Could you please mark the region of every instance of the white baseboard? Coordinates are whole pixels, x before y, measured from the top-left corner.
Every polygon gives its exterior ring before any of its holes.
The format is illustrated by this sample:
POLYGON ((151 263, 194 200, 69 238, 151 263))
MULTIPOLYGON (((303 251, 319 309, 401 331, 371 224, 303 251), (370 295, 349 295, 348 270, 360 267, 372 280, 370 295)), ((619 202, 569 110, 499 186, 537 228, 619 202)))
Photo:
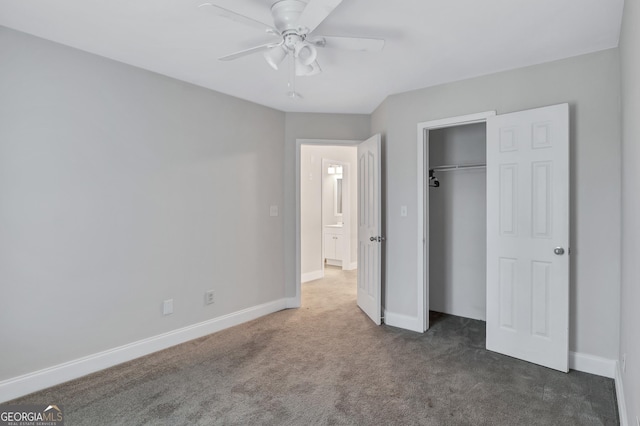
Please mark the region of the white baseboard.
POLYGON ((346 270, 353 270, 357 269, 357 262, 351 262, 348 266, 346 270))
POLYGON ((101 352, 44 369, 6 380, 0 381, 0 402, 5 402, 18 397, 99 371, 176 345, 191 340, 243 323, 286 308, 289 299, 282 299, 253 307, 152 337, 101 352))
POLYGON ((293 297, 285 299, 285 304, 287 309, 296 308, 300 308, 301 306, 301 301, 299 297, 293 297))
POLYGON ((424 331, 423 326, 423 322, 417 317, 412 317, 404 315, 391 312, 384 310, 384 323, 387 325, 421 333, 425 332, 424 331))
POLYGON ((624 386, 622 377, 622 373, 620 363, 616 360, 615 379, 615 384, 616 394, 618 405, 619 418, 620 422, 620 426, 630 426, 628 420, 626 406, 626 402, 624 390, 624 386))
POLYGON ((579 371, 614 379, 617 399, 620 424, 622 426, 629 426, 627 415, 625 397, 621 369, 620 365, 618 361, 581 353, 570 352, 569 364, 570 368, 579 371))
POLYGON ((617 361, 587 354, 573 352, 569 352, 569 368, 579 371, 597 375, 609 378, 615 378, 617 361))
POLYGON ((324 271, 322 270, 317 270, 319 271, 315 271, 307 273, 303 273, 301 276, 301 283, 303 283, 323 278, 324 276, 324 271))

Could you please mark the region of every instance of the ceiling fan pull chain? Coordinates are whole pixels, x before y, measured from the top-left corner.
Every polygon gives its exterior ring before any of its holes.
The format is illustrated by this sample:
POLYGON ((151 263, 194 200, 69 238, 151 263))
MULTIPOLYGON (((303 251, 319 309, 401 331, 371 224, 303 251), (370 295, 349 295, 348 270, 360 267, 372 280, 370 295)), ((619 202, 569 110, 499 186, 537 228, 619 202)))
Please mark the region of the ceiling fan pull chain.
POLYGON ((290 90, 287 92, 287 96, 293 99, 302 99, 302 95, 296 92, 295 80, 296 76, 296 59, 293 54, 290 54, 291 63, 289 77, 288 86, 290 90))
POLYGON ((289 86, 292 94, 295 94, 295 58, 293 54, 290 54, 291 61, 291 64, 289 72, 289 86))

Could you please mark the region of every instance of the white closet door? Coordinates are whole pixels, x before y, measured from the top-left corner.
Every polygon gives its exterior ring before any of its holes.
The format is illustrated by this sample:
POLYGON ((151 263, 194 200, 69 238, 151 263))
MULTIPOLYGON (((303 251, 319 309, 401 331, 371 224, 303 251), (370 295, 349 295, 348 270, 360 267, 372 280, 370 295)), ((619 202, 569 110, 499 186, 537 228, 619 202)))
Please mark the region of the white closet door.
POLYGON ((569 291, 569 109, 567 104, 553 106, 491 117, 487 121, 487 349, 562 371, 568 371, 569 291))

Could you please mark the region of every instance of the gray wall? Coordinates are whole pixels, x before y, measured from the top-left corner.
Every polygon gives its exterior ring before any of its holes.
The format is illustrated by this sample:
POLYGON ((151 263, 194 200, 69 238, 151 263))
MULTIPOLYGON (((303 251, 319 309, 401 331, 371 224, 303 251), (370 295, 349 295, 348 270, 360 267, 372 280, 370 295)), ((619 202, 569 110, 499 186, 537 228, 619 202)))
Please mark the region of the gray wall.
MULTIPOLYGON (((474 319, 486 320, 486 169, 460 169, 454 171, 434 172, 440 183, 439 187, 429 188, 429 309, 436 311, 474 319)), ((486 163, 486 125, 481 123, 435 130, 429 132, 429 167, 446 165, 486 163)))
POLYGON ((622 277, 621 302, 620 359, 622 363, 622 355, 626 354, 627 371, 622 373, 629 424, 633 424, 640 415, 640 310, 638 305, 640 298, 640 118, 640 2, 636 0, 625 0, 623 26, 620 47, 622 70, 623 143, 622 152, 623 163, 622 186, 622 277))
POLYGON ((362 140, 366 140, 370 135, 371 122, 370 115, 345 114, 296 113, 286 113, 285 122, 284 185, 285 203, 283 211, 285 228, 284 233, 285 246, 284 251, 285 279, 286 295, 293 298, 296 294, 296 277, 296 252, 295 243, 296 239, 295 228, 296 219, 295 190, 296 139, 362 140))
POLYGON ((269 205, 283 206, 284 113, 243 101, 0 27, 0 286, 0 339, 3 349, 0 380, 13 377, 284 297, 283 217, 269 217, 269 205), (174 298, 174 315, 161 316, 161 301, 174 298), (206 289, 216 290, 216 304, 205 307, 202 299, 206 289))
POLYGON ((383 209, 387 212, 385 233, 387 237, 384 279, 386 283, 386 309, 394 313, 416 317, 417 236, 416 123, 495 109, 498 114, 567 102, 571 108, 571 245, 570 350, 611 359, 617 358, 619 318, 617 314, 620 298, 620 165, 620 75, 618 49, 613 49, 596 53, 390 96, 372 115, 372 133, 381 132, 384 136, 385 174, 383 183, 386 197, 383 209), (400 205, 408 205, 409 217, 400 217, 400 205))

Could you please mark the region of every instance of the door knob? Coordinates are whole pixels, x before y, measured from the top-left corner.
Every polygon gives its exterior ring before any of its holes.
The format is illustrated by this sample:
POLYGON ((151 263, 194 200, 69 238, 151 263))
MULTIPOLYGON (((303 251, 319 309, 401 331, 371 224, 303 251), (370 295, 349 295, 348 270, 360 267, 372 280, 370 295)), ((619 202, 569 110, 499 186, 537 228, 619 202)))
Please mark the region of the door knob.
POLYGON ((557 255, 563 255, 565 252, 564 248, 560 247, 557 247, 554 249, 554 253, 557 255))
POLYGON ((370 241, 374 242, 377 241, 377 237, 370 237, 370 241))

